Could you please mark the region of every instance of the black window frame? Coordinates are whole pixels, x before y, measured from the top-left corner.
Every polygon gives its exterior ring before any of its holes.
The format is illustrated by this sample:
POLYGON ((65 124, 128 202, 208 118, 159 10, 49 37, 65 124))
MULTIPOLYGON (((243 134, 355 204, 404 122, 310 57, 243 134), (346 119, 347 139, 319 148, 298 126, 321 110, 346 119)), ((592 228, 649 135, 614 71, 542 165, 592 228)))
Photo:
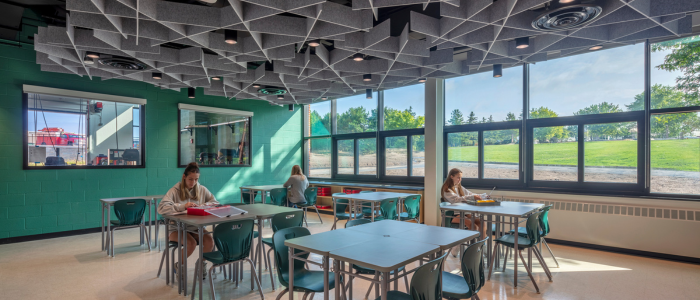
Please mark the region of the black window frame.
MULTIPOLYGON (((69 170, 82 169, 138 169, 146 167, 146 147, 145 143, 146 133, 145 117, 146 113, 146 105, 134 104, 139 106, 139 114, 140 154, 140 165, 77 165, 73 166, 69 165, 61 166, 28 166, 28 155, 28 93, 22 93, 22 122, 23 156, 22 158, 23 170, 40 170, 63 169, 69 170)), ((122 103, 124 102, 112 101, 118 103, 122 103)), ((129 143, 133 145, 133 140, 129 143)))

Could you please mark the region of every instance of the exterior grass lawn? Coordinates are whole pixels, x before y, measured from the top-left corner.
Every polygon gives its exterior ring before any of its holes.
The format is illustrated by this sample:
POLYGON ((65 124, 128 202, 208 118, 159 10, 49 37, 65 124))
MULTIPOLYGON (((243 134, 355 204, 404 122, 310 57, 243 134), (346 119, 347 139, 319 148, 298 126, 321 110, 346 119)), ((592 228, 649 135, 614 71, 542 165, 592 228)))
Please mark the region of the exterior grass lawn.
MULTIPOLYGON (((700 171, 700 139, 687 139, 683 140, 651 140, 651 164, 654 169, 667 169, 683 171, 700 171)), ((585 142, 584 146, 586 151, 585 162, 587 166, 637 167, 637 141, 627 140, 624 141, 605 141, 585 142)), ((565 143, 539 144, 534 145, 534 164, 539 165, 554 165, 577 166, 577 142, 567 142, 565 143)), ((515 144, 506 145, 484 145, 484 162, 518 163, 519 145, 515 144)), ((468 147, 448 147, 448 158, 452 161, 477 161, 477 146, 468 147)))

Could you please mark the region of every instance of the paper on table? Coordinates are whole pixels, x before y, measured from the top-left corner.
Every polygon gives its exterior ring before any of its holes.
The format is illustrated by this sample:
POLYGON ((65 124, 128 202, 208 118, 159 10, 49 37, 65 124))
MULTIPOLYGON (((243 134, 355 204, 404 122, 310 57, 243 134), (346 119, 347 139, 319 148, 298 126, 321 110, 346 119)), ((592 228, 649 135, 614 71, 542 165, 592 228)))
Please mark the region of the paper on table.
POLYGON ((215 208, 207 210, 210 214, 221 218, 226 217, 227 217, 234 215, 240 215, 245 214, 248 212, 247 211, 234 207, 228 206, 224 206, 226 207, 215 208))

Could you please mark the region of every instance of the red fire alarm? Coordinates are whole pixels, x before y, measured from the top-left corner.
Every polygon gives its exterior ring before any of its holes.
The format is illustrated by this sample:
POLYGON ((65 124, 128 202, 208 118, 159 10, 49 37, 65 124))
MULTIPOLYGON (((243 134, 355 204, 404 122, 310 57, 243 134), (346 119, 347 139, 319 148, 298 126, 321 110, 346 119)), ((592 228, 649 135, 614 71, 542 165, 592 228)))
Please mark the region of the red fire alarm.
POLYGON ((96 113, 100 113, 101 112, 103 108, 103 104, 100 102, 96 102, 95 105, 94 110, 96 113))

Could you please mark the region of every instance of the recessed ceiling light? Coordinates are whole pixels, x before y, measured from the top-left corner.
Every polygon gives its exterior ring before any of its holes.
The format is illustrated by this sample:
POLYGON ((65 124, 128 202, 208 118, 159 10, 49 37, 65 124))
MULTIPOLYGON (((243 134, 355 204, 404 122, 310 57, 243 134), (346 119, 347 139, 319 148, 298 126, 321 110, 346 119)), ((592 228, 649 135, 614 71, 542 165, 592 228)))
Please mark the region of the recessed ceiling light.
POLYGON ((92 58, 98 58, 101 56, 98 53, 94 52, 88 52, 90 51, 86 52, 86 56, 92 58))
POLYGON ((427 78, 419 78, 418 82, 423 83, 427 81, 427 78))
POLYGON ((308 42, 308 45, 311 47, 316 47, 320 46, 320 40, 316 39, 314 40, 312 40, 308 42))
POLYGON ((213 80, 217 80, 215 81, 221 80, 221 78, 217 76, 210 78, 213 80))
POLYGON ((156 80, 158 80, 162 79, 162 73, 158 72, 153 72, 152 74, 152 78, 156 80))
POLYGON ((602 48, 604 47, 601 45, 597 45, 595 46, 594 46, 590 48, 588 49, 592 51, 603 49, 602 48))
POLYGON ((193 99, 195 98, 195 88, 191 87, 189 88, 188 89, 188 98, 193 99))
POLYGON ((372 80, 372 75, 370 74, 364 74, 363 77, 363 81, 368 82, 372 80))
POLYGON ((364 59, 364 58, 363 54, 357 53, 353 55, 353 60, 356 61, 363 61, 364 59))
POLYGON ((284 95, 278 95, 277 98, 279 100, 284 100, 284 95))
POLYGON ((502 77, 502 64, 494 64, 493 67, 493 77, 496 78, 502 77))
POLYGON ((289 111, 294 111, 294 104, 289 104, 289 111))
POLYGON ((252 87, 255 88, 260 88, 261 86, 262 85, 255 83, 257 84, 253 84, 252 87))
POLYGON ((84 59, 84 63, 89 65, 93 65, 95 63, 93 58, 91 58, 87 56, 84 59))
POLYGON ((366 89, 366 99, 372 99, 372 89, 366 89))
POLYGON ((224 31, 225 39, 225 43, 230 44, 236 44, 237 42, 238 36, 237 31, 233 30, 226 30, 224 31))
POLYGON ((326 100, 329 99, 325 96, 321 97, 322 100, 326 100))
POLYGON ((516 48, 520 49, 524 49, 529 47, 529 37, 523 37, 519 38, 515 38, 516 48))
POLYGON ((574 2, 576 0, 559 0, 559 3, 566 4, 574 2))

